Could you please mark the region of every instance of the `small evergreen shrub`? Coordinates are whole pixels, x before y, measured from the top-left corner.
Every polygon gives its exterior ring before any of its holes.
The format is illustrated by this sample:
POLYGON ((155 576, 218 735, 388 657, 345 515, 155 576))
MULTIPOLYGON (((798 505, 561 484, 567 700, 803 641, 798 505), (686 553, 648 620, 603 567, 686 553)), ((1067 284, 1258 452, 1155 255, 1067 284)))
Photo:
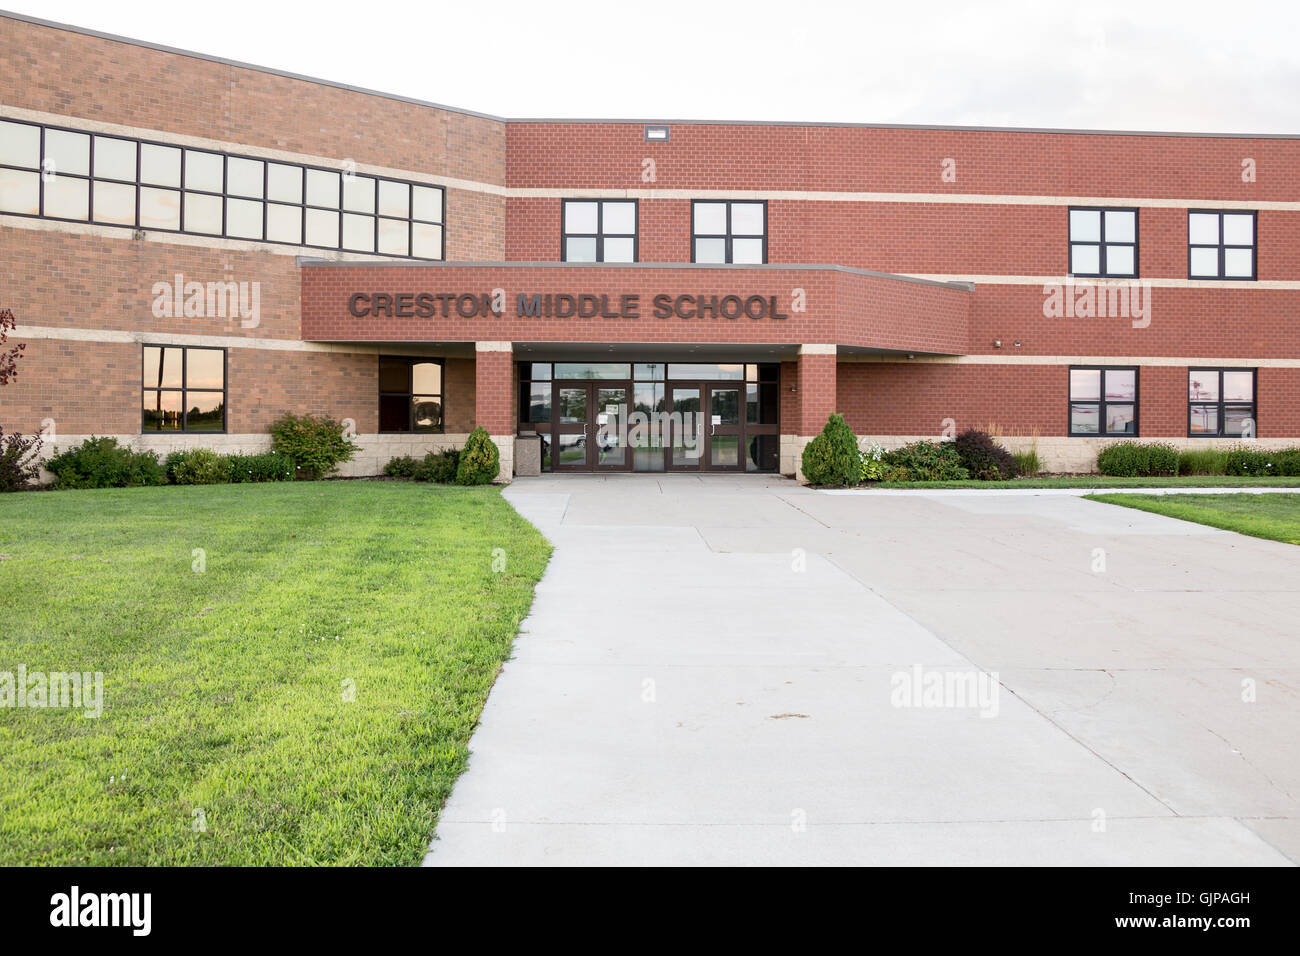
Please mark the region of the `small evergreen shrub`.
POLYGON ((168 475, 173 483, 181 485, 218 484, 230 482, 231 466, 230 460, 209 449, 197 448, 173 453, 168 456, 166 466, 168 475))
POLYGON ((1015 477, 1018 473, 1016 462, 1012 455, 987 432, 969 428, 958 435, 953 443, 963 467, 975 478, 981 480, 1005 480, 1015 477))
POLYGON ((0 428, 0 493, 23 490, 39 481, 40 465, 38 455, 42 443, 39 436, 26 436, 17 433, 6 436, 0 428))
POLYGON ((445 484, 454 483, 457 479, 461 453, 458 449, 451 448, 440 451, 429 451, 422 462, 418 463, 411 477, 418 481, 424 481, 445 484))
POLYGON ((491 483, 499 474, 499 450, 491 440, 486 430, 481 427, 474 428, 460 452, 456 480, 460 485, 474 485, 491 483))
POLYGON ((46 464, 46 468, 55 475, 57 486, 63 488, 87 488, 128 487, 166 484, 166 473, 156 454, 149 452, 136 452, 127 447, 119 445, 116 439, 107 437, 100 438, 92 437, 60 454, 52 457, 46 464))
POLYGON ((1198 449, 1179 452, 1178 471, 1179 475, 1226 475, 1228 451, 1224 449, 1198 449))
POLYGON ((383 471, 386 476, 398 478, 413 478, 422 464, 419 460, 411 456, 402 456, 390 459, 385 465, 383 471))
POLYGON ((937 443, 923 440, 911 443, 888 453, 885 457, 887 468, 885 481, 934 481, 965 480, 971 478, 971 473, 962 463, 961 457, 955 445, 949 442, 937 443))
POLYGON ((229 467, 229 480, 234 483, 288 481, 294 479, 295 465, 293 459, 286 455, 274 452, 251 455, 233 454, 225 457, 229 467))
POLYGON ((831 414, 821 433, 813 438, 804 448, 801 460, 802 473, 809 484, 836 486, 857 484, 862 478, 862 464, 855 435, 840 414, 831 414))
POLYGON ((356 447, 343 435, 344 427, 341 422, 324 416, 302 415, 287 413, 269 427, 273 438, 272 450, 293 459, 298 477, 309 479, 323 478, 333 472, 338 465, 352 459, 356 453, 356 447))

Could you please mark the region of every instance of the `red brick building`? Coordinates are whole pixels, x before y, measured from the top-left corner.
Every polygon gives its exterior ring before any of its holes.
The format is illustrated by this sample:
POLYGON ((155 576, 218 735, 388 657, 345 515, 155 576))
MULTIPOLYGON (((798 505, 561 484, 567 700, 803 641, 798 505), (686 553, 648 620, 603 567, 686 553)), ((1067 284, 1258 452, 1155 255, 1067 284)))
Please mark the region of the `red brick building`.
POLYGON ((389 457, 460 443, 479 424, 497 439, 509 479, 517 436, 541 436, 544 467, 557 470, 769 470, 795 474, 802 445, 838 410, 859 435, 890 445, 973 427, 998 429, 1013 449, 1035 442, 1049 469, 1088 470, 1104 443, 1126 437, 1196 446, 1253 437, 1272 445, 1300 437, 1300 140, 1290 137, 832 125, 502 119, 6 14, 0 17, 0 68, 7 81, 0 114, 0 306, 14 310, 26 348, 17 382, 0 391, 0 426, 47 433, 49 450, 106 433, 146 448, 262 449, 268 424, 285 411, 324 413, 351 422, 361 451, 350 473, 375 474, 389 457))

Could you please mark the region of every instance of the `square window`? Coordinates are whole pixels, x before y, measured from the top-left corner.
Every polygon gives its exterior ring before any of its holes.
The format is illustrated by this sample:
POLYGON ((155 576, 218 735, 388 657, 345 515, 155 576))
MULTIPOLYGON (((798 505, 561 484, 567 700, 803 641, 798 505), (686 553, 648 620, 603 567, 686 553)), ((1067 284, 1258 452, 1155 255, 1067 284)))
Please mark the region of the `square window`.
POLYGON ((340 173, 308 168, 306 182, 306 201, 308 205, 337 209, 340 202, 340 173))
POLYGON ((222 216, 223 210, 223 202, 220 196, 197 193, 186 193, 184 203, 184 229, 188 232, 213 235, 221 235, 223 226, 222 216))
POLYGON ((597 261, 596 249, 597 241, 595 237, 571 237, 566 240, 565 249, 565 261, 572 262, 584 262, 589 263, 597 261))
POLYGON ((566 202, 564 210, 564 229, 567 234, 578 234, 595 235, 598 230, 597 220, 598 214, 598 203, 594 202, 566 202))
POLYGON ((118 180, 135 183, 137 175, 137 147, 134 141, 96 135, 94 139, 94 177, 118 180))
POLYGON ((290 203, 301 203, 303 199, 303 168, 296 166, 269 162, 267 166, 267 199, 290 203))
POLYGON ((267 203, 267 240, 292 244, 302 244, 303 210, 298 206, 267 203))
POLYGON ((1136 407, 1131 404, 1106 404, 1106 434, 1135 434, 1136 416, 1136 407))
POLYGON ((439 188, 424 186, 412 186, 412 218, 427 222, 442 223, 442 192, 439 188))
POLYGON ((632 202, 603 202, 602 207, 602 230, 605 235, 621 235, 630 236, 636 234, 636 204, 632 202))
POLYGON ((225 354, 221 349, 205 348, 185 348, 185 384, 187 388, 224 389, 225 385, 224 366, 225 354))
POLYGON ((86 220, 89 216, 89 180, 62 176, 54 176, 46 178, 44 194, 44 214, 50 217, 75 220, 86 220))
POLYGON ((762 236, 764 232, 764 208, 762 203, 737 202, 732 204, 731 212, 732 216, 731 233, 737 236, 762 236))
POLYGON ((146 184, 169 187, 179 187, 181 183, 180 171, 181 167, 181 150, 178 148, 145 143, 140 146, 140 182, 146 184))
POLYGON ((1082 210, 1072 209, 1069 213, 1069 238, 1071 242, 1101 242, 1101 212, 1097 210, 1082 210))
POLYGON ((217 193, 223 192, 224 160, 220 154, 194 150, 185 150, 185 188, 217 193))
POLYGON ((1254 244, 1254 216, 1247 214, 1225 214, 1223 216, 1223 244, 1228 245, 1250 246, 1254 244))
POLYGON ((1223 414, 1224 430, 1224 436, 1242 437, 1244 436, 1253 437, 1256 433, 1253 408, 1248 408, 1225 406, 1223 414))
POLYGON ((47 128, 45 134, 45 168, 51 172, 60 174, 88 176, 90 172, 90 136, 87 134, 47 128))
POLYGON ((95 181, 93 188, 93 214, 95 222, 121 225, 135 225, 136 186, 113 182, 95 181))
POLYGON ((698 263, 724 264, 726 260, 725 250, 726 244, 726 239, 705 238, 695 240, 694 255, 694 261, 698 263))
POLYGON ((1106 245, 1106 274, 1112 276, 1135 275, 1134 247, 1126 245, 1106 245))
POLYGON ((374 213, 376 205, 375 190, 376 182, 373 178, 346 173, 343 177, 343 210, 361 213, 374 213))
POLYGON ((1100 271, 1100 247, 1095 245, 1071 245, 1071 273, 1077 275, 1097 275, 1100 271))
POLYGON ((1192 213, 1189 216, 1189 243, 1193 245, 1217 245, 1219 241, 1219 218, 1218 214, 1192 213))
POLYGON ((694 230, 697 236, 726 235, 726 222, 727 204, 723 202, 695 202, 694 207, 694 230))
POLYGON ((1071 403, 1070 410, 1070 429, 1072 434, 1099 434, 1099 406, 1095 404, 1081 404, 1071 403))
POLYGON ((758 238, 733 238, 732 243, 732 262, 736 264, 761 264, 763 260, 763 240, 758 238))
POLYGON ((1215 436, 1219 435, 1218 422, 1218 405, 1202 405, 1192 404, 1190 408, 1190 417, 1189 422, 1191 435, 1196 436, 1204 435, 1215 436))
POLYGON ((1197 247, 1190 250, 1190 273, 1192 277, 1218 277, 1218 247, 1205 248, 1197 247))
POLYGON ((409 252, 409 223, 406 219, 399 220, 383 218, 378 219, 378 252, 385 254, 406 256, 409 252))
POLYGON ((180 388, 183 384, 182 354, 183 350, 179 347, 143 346, 142 383, 145 387, 162 388, 180 388))
POLYGON ((1105 239, 1107 243, 1136 243, 1136 213, 1131 210, 1105 210, 1105 239))
POLYGON ((39 173, 0 168, 0 212, 15 213, 26 215, 39 215, 39 204, 40 184, 39 173))
POLYGON ((410 214, 410 187, 405 183, 396 182, 387 180, 380 180, 378 184, 378 210, 380 215, 406 219, 410 214))
POLYGON ((339 231, 340 225, 338 212, 308 208, 305 213, 306 245, 330 248, 339 248, 339 231))
POLYGON ((375 217, 346 213, 343 216, 343 248, 356 251, 369 252, 375 252, 375 217))
POLYGON ((1102 373, 1100 369, 1070 369, 1070 399, 1078 401, 1099 401, 1101 397, 1101 377, 1102 373))
POLYGON ((603 261, 613 263, 631 263, 635 261, 635 247, 633 238, 605 238, 603 247, 604 251, 603 261))
POLYGON ((414 222, 412 226, 412 243, 411 256, 428 259, 443 259, 442 240, 442 227, 438 225, 419 222, 414 222))
POLYGON ((8 121, 0 121, 0 164, 35 169, 40 168, 40 126, 8 121))
POLYGON ((226 200, 226 235, 233 238, 263 239, 263 203, 251 200, 230 198, 226 200))
POLYGON ((1223 374, 1222 387, 1222 397, 1225 402, 1253 402, 1255 397, 1254 392, 1254 373, 1250 371, 1241 371, 1225 370, 1223 374))
POLYGON ((228 157, 226 172, 226 193, 230 196, 244 197, 258 199, 262 198, 264 189, 265 163, 238 157, 228 157))
POLYGON ((1107 369, 1105 375, 1105 398, 1107 402, 1114 401, 1133 401, 1136 397, 1136 370, 1107 369))
POLYGON ((1254 258, 1252 249, 1224 248, 1224 276, 1236 278, 1250 278, 1254 271, 1254 258))
POLYGON ((1219 401, 1219 373, 1215 370, 1191 370, 1189 374, 1189 399, 1193 401, 1219 401))

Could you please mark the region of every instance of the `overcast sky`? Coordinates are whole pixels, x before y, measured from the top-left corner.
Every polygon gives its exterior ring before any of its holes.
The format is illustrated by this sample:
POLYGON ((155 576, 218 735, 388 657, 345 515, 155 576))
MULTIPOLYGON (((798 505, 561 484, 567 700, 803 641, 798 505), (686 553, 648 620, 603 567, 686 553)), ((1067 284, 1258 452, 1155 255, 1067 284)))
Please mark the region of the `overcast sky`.
POLYGON ((1186 0, 955 2, 907 0, 885 3, 800 0, 744 2, 637 0, 504 2, 415 0, 333 3, 224 0, 220 3, 78 0, 2 0, 8 9, 51 20, 506 117, 787 120, 1271 133, 1300 133, 1300 3, 1186 0))

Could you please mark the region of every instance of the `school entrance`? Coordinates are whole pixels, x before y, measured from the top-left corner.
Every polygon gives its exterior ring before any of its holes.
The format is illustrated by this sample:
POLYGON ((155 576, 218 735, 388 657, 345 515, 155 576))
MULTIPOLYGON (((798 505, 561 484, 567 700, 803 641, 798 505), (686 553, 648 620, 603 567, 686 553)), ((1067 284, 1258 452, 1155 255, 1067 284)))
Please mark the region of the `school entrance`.
POLYGON ((542 470, 555 472, 664 471, 775 472, 779 464, 779 363, 619 362, 556 362, 519 362, 519 433, 536 433, 541 440, 542 470))

